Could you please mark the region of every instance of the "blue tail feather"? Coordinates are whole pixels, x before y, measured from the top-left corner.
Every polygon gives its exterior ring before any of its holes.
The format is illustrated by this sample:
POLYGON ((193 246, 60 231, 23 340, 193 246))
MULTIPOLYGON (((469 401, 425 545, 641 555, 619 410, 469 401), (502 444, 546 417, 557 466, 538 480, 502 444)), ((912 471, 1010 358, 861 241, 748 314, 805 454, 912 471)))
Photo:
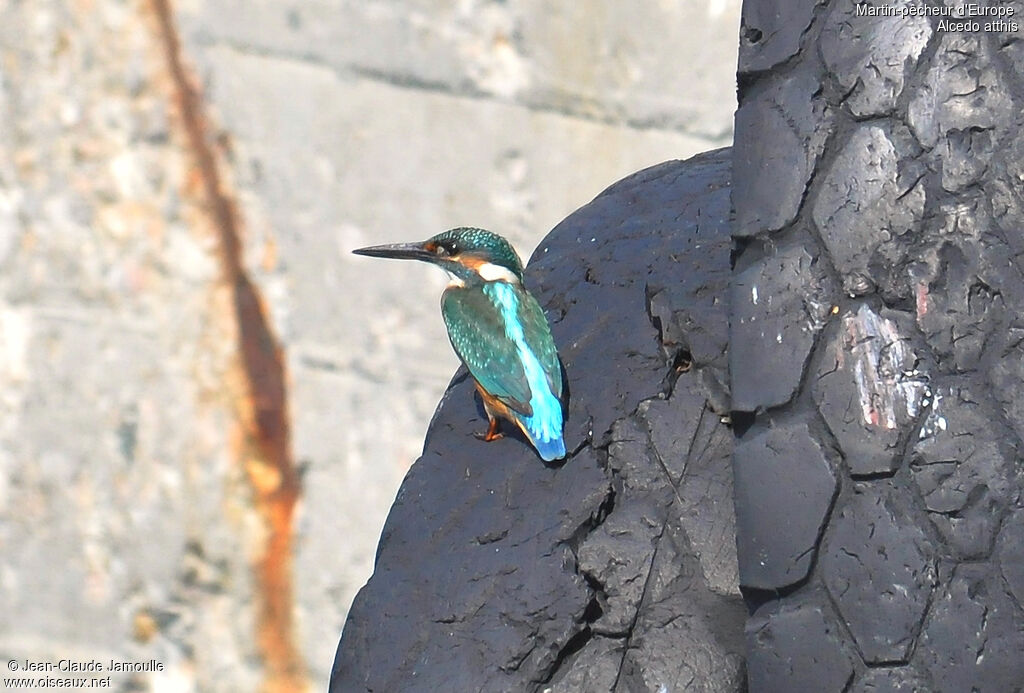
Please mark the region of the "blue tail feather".
MULTIPOLYGON (((493 299, 502 312, 506 336, 516 344, 521 365, 530 390, 530 406, 532 414, 528 416, 516 414, 520 426, 530 439, 542 458, 547 461, 563 458, 566 453, 563 438, 563 420, 562 403, 552 390, 551 379, 545 371, 532 346, 528 343, 519 316, 519 299, 515 288, 505 282, 495 282, 487 286, 493 294, 493 299)), ((545 338, 550 341, 550 333, 545 338)))
POLYGON ((548 461, 564 458, 566 454, 563 438, 560 436, 556 439, 547 441, 533 440, 536 449, 543 460, 548 461))
POLYGON ((563 425, 561 403, 550 394, 546 396, 534 397, 532 401, 535 412, 533 416, 517 416, 522 429, 530 439, 540 456, 547 462, 565 457, 566 453, 562 431, 563 425))

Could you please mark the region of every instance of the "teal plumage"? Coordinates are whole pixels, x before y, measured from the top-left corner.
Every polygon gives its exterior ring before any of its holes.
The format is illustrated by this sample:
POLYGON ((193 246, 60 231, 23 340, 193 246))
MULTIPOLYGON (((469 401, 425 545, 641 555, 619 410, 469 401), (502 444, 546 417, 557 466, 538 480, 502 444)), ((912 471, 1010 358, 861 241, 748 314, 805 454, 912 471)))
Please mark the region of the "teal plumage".
POLYGON ((561 368, 547 321, 535 299, 518 284, 497 281, 484 283, 479 290, 455 287, 446 290, 442 298, 442 313, 453 348, 482 388, 508 408, 543 458, 548 461, 564 457, 561 368))
POLYGON ((387 245, 358 249, 354 253, 368 256, 422 260, 438 266, 450 273, 452 282, 442 296, 442 313, 452 346, 475 380, 490 421, 484 440, 489 441, 501 437, 497 432, 497 416, 513 421, 529 439, 545 461, 566 457, 563 435, 563 389, 561 365, 548 323, 540 306, 523 285, 523 267, 516 252, 504 238, 483 229, 463 227, 449 230, 420 243, 387 245))

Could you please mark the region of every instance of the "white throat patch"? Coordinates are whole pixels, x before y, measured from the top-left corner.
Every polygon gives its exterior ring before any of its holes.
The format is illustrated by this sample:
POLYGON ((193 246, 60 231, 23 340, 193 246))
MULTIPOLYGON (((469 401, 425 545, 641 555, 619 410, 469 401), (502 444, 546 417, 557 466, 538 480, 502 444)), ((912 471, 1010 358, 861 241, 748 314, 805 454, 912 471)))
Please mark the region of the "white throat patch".
POLYGON ((488 262, 480 265, 476 270, 480 277, 486 281, 504 281, 510 283, 519 283, 519 278, 511 271, 504 267, 488 262))

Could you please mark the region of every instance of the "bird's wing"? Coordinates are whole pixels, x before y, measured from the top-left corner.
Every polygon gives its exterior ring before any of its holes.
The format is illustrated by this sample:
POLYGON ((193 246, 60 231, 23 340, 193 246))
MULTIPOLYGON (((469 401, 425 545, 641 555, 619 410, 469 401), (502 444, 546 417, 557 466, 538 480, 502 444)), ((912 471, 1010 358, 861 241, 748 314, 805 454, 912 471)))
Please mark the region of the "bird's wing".
POLYGON ((491 299, 481 291, 461 288, 448 288, 442 296, 442 313, 453 348, 474 377, 487 392, 512 409, 527 416, 532 416, 531 389, 520 357, 519 348, 507 335, 505 321, 499 309, 491 299))
POLYGON ((530 345, 536 356, 544 372, 550 388, 558 400, 562 401, 562 377, 561 366, 556 347, 550 332, 550 328, 546 317, 537 301, 523 289, 519 289, 519 318, 523 325, 526 333, 535 336, 530 345))

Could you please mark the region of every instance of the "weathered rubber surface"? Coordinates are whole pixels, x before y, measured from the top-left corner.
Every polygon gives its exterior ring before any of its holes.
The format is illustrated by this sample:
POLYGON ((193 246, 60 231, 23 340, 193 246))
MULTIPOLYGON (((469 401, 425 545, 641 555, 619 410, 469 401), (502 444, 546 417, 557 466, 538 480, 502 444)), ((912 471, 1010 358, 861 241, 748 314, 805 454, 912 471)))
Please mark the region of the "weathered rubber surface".
MULTIPOLYGON (((853 16, 853 4, 750 1, 745 4, 733 182, 735 251, 731 281, 728 272, 728 151, 655 167, 615 185, 553 232, 529 268, 529 280, 553 315, 570 382, 570 461, 545 468, 519 438, 484 447, 469 436, 484 423, 467 381, 457 379, 436 415, 425 451, 404 484, 383 535, 375 575, 354 604, 336 659, 332 690, 739 691, 1024 691, 1024 358, 1024 45, 1017 35, 995 31, 949 32, 934 18, 853 16), (746 614, 737 596, 731 543, 734 468, 739 578, 751 614, 745 628, 747 681, 739 636, 746 614), (731 377, 736 448, 719 417, 728 406, 724 359, 731 377)), ((1024 26, 1024 6, 1012 6, 1024 26)))
MULTIPOLYGON (((749 687, 753 692, 850 691, 1008 692, 1024 690, 1024 475, 1021 457, 1024 426, 1024 35, 984 29, 963 33, 943 31, 937 17, 856 17, 853 2, 748 0, 744 7, 733 190, 738 248, 731 291, 730 368, 737 438, 734 463, 740 579, 753 614, 747 625, 749 687)), ((1018 1, 991 5, 1015 8, 1014 20, 1024 29, 1024 6, 1018 1)), ((874 7, 900 7, 914 3, 878 3, 874 7)))
POLYGON ((720 150, 683 162, 670 162, 640 172, 616 184, 558 226, 537 251, 527 270, 527 282, 549 314, 567 373, 570 394, 566 441, 572 457, 559 466, 545 466, 523 439, 514 435, 488 445, 472 437, 486 428, 486 419, 466 375, 457 376, 434 417, 423 454, 406 477, 382 535, 374 575, 353 604, 335 660, 330 691, 737 691, 743 687, 743 625, 748 614, 738 589, 732 502, 732 433, 722 419, 730 411, 726 385, 729 265, 729 150, 720 150))

